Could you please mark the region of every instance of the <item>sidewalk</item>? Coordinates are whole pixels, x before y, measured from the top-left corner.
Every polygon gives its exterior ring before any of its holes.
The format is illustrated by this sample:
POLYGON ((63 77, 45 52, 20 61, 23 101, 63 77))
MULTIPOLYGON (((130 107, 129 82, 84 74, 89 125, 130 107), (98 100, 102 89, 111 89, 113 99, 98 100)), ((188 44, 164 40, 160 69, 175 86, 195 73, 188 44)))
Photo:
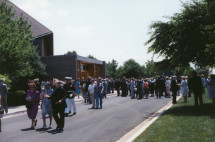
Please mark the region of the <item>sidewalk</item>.
MULTIPOLYGON (((26 106, 24 105, 20 106, 10 107, 8 109, 8 113, 6 114, 3 115, 6 116, 7 116, 19 113, 23 113, 27 111, 26 106)), ((84 101, 83 97, 81 96, 78 98, 76 95, 75 102, 79 102, 84 101)))

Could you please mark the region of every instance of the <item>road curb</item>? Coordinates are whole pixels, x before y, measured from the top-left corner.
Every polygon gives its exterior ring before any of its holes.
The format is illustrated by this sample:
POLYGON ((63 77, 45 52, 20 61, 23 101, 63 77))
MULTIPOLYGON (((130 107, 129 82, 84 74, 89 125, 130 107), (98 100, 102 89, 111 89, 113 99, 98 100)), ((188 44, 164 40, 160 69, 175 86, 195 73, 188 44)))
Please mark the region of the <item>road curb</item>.
MULTIPOLYGON (((172 101, 171 101, 166 105, 164 106, 160 109, 145 120, 133 129, 127 133, 117 141, 115 142, 132 142, 141 134, 155 121, 169 109, 173 106, 172 101)), ((177 102, 181 97, 181 96, 177 98, 177 102)))

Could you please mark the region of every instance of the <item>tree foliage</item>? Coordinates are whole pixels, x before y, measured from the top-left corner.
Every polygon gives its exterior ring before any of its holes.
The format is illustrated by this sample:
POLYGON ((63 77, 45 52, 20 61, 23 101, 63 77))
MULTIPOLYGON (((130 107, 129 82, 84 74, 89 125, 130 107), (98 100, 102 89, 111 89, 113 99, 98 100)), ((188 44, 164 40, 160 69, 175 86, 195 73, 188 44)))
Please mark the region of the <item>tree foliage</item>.
POLYGON ((88 55, 87 58, 94 59, 98 59, 92 55, 88 55))
POLYGON ((72 52, 70 51, 69 51, 65 54, 63 55, 77 55, 77 52, 73 50, 72 52))
POLYGON ((190 2, 183 3, 183 8, 180 13, 176 13, 172 16, 167 18, 170 20, 166 22, 158 21, 153 23, 150 27, 151 31, 148 33, 151 35, 149 40, 145 43, 152 45, 148 48, 148 52, 153 52, 153 54, 157 54, 164 57, 163 61, 156 63, 156 67, 163 69, 167 68, 172 69, 176 67, 188 67, 190 63, 203 67, 207 66, 212 67, 215 65, 215 50, 212 45, 210 41, 211 36, 209 33, 213 31, 209 27, 212 23, 210 19, 207 2, 202 0, 198 1, 194 0, 190 2))
POLYGON ((31 26, 27 20, 21 16, 22 17, 15 17, 15 12, 12 11, 12 7, 8 6, 5 2, 1 2, 3 3, 0 3, 0 56, 1 54, 0 63, 0 72, 1 74, 5 74, 7 75, 14 80, 18 80, 20 78, 28 78, 36 76, 42 76, 46 75, 45 70, 45 65, 41 63, 40 58, 36 50, 37 48, 33 45, 33 41, 34 39, 31 30, 31 26))
POLYGON ((139 64, 134 60, 132 59, 127 60, 126 62, 124 62, 123 66, 121 66, 117 69, 116 74, 117 79, 119 77, 124 77, 124 76, 128 78, 136 77, 134 78, 136 78, 144 76, 144 67, 139 64))
POLYGON ((106 66, 106 74, 108 78, 115 78, 116 74, 116 71, 118 66, 118 62, 117 61, 113 59, 112 61, 107 63, 106 66))

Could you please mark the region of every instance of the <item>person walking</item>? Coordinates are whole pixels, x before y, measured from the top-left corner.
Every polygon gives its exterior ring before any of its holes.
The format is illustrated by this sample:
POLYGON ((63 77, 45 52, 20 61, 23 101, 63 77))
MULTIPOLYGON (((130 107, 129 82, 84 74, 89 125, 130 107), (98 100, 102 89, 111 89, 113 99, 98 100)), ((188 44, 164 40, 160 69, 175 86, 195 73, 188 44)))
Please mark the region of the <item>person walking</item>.
POLYGON ((27 110, 27 114, 29 118, 30 119, 32 120, 31 125, 31 129, 34 129, 37 124, 37 120, 36 118, 38 111, 38 107, 40 99, 40 95, 39 91, 36 91, 36 84, 34 83, 30 83, 29 85, 30 89, 27 92, 26 99, 27 103, 26 101, 27 105, 26 103, 27 110))
POLYGON ((67 95, 66 91, 63 87, 59 86, 61 85, 61 82, 57 80, 56 79, 55 86, 56 89, 55 89, 51 98, 51 101, 53 110, 53 114, 54 120, 55 120, 57 125, 56 130, 58 130, 63 131, 65 123, 65 118, 64 114, 66 106, 66 100, 65 102, 67 95))
POLYGON ((76 93, 75 90, 76 92, 76 86, 74 82, 72 81, 72 77, 66 77, 65 76, 66 84, 64 84, 63 88, 66 90, 67 94, 66 102, 67 106, 65 110, 65 116, 67 116, 71 113, 71 109, 73 109, 73 115, 76 115, 76 110, 75 99, 74 101, 76 93))
POLYGON ((52 90, 50 82, 46 81, 48 82, 45 82, 44 86, 45 84, 45 87, 43 91, 42 89, 41 98, 42 102, 41 107, 42 111, 43 123, 43 127, 41 128, 46 128, 47 124, 46 126, 46 115, 50 115, 49 116, 50 121, 49 126, 48 128, 51 129, 52 127, 52 114, 53 112, 51 102, 51 97, 53 93, 53 88, 52 90))
POLYGON ((202 81, 200 76, 198 76, 196 71, 193 71, 192 77, 191 80, 192 85, 191 83, 191 88, 194 94, 195 106, 198 106, 199 104, 200 102, 200 105, 203 105, 202 93, 203 89, 202 81), (198 102, 199 100, 199 103, 198 102))
POLYGON ((5 85, 5 80, 6 79, 2 78, 0 80, 0 88, 1 102, 1 107, 7 114, 8 112, 7 97, 8 89, 6 83, 5 85))
POLYGON ((137 88, 138 96, 138 100, 141 100, 143 97, 143 82, 140 77, 139 80, 137 82, 137 88))

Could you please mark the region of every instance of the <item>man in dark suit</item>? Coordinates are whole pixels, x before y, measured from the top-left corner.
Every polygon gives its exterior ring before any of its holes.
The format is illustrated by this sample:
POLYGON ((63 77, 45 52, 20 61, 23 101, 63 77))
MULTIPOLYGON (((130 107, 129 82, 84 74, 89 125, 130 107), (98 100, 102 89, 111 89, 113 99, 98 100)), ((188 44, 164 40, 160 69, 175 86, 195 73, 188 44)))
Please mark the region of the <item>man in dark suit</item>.
POLYGON ((201 77, 197 75, 197 72, 193 71, 191 81, 191 88, 194 94, 195 106, 198 106, 198 100, 200 103, 200 105, 203 105, 203 101, 202 96, 203 87, 201 79, 201 77))
POLYGON ((64 112, 67 105, 66 104, 65 100, 67 96, 66 91, 63 87, 60 86, 61 82, 57 81, 56 80, 55 85, 56 89, 55 89, 51 98, 52 105, 53 111, 53 116, 57 124, 56 130, 58 130, 63 131, 65 119, 64 116, 64 112))
POLYGON ((176 100, 178 88, 177 83, 176 77, 174 76, 171 82, 171 89, 173 98, 172 103, 175 104, 178 102, 176 100))
POLYGON ((137 99, 141 100, 143 97, 143 83, 142 78, 138 78, 140 79, 137 81, 137 89, 139 98, 137 99))

